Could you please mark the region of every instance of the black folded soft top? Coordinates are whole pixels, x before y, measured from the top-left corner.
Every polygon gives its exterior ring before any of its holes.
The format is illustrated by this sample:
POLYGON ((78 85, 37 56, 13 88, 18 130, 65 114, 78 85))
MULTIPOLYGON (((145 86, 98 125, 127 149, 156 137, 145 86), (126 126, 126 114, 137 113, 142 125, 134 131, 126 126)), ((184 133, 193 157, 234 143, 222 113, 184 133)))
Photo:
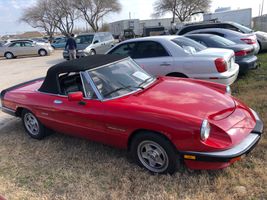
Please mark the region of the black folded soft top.
POLYGON ((39 91, 49 93, 55 94, 59 94, 60 89, 58 79, 58 75, 64 73, 77 72, 84 71, 96 68, 114 62, 121 60, 127 57, 127 56, 118 55, 114 55, 110 54, 111 55, 97 55, 89 56, 78 59, 63 62, 55 65, 48 69, 47 74, 44 81, 39 90, 39 91))

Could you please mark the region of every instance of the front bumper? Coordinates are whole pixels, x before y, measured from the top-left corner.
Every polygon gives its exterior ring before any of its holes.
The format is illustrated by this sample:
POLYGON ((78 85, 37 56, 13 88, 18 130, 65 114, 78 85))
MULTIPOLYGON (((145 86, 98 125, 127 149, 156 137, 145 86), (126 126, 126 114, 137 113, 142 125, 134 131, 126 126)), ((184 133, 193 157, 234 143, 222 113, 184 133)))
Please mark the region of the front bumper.
POLYGON ((256 119, 256 124, 254 128, 251 132, 242 142, 230 149, 224 150, 225 151, 209 152, 195 152, 191 151, 185 152, 179 152, 179 153, 183 159, 184 158, 186 164, 189 168, 194 169, 216 169, 223 168, 228 166, 242 156, 248 154, 256 145, 260 139, 263 132, 263 123, 256 112, 252 110, 253 113, 256 119))

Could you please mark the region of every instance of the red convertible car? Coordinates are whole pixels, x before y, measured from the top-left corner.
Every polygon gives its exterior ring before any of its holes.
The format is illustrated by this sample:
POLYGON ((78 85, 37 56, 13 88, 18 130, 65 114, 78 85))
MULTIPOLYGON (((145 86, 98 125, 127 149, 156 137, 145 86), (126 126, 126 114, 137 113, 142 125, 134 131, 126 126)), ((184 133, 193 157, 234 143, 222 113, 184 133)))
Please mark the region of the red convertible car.
POLYGON ((88 139, 129 150, 134 160, 141 166, 154 173, 174 173, 182 160, 190 169, 216 169, 225 168, 252 150, 260 139, 263 131, 263 124, 256 112, 251 109, 238 100, 231 96, 229 87, 220 84, 197 80, 169 77, 152 77, 143 70, 130 58, 117 55, 95 55, 76 60, 68 61, 55 65, 48 70, 46 77, 34 80, 1 91, 2 110, 17 117, 21 117, 26 131, 32 138, 41 139, 47 135, 48 129, 88 139))

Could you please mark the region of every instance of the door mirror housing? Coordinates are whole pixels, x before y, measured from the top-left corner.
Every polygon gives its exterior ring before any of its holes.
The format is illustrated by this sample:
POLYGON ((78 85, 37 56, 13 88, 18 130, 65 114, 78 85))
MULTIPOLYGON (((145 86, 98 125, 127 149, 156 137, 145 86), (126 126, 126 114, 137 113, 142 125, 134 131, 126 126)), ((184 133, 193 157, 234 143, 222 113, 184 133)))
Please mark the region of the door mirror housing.
POLYGON ((80 91, 76 91, 78 92, 72 92, 68 93, 68 100, 71 101, 82 101, 83 97, 83 93, 80 91))
POLYGON ((100 41, 96 40, 92 43, 94 44, 99 43, 99 42, 100 41))

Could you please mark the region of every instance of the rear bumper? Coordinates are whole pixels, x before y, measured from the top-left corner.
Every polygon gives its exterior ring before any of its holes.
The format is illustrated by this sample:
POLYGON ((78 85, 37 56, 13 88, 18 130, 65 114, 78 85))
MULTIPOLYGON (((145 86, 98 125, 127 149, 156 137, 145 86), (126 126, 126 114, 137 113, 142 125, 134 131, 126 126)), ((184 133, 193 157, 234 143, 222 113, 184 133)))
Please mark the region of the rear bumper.
POLYGON ((224 150, 225 151, 209 152, 195 152, 191 151, 187 152, 179 152, 179 154, 183 157, 185 162, 188 167, 188 168, 195 169, 217 169, 224 168, 228 166, 232 163, 240 159, 240 157, 249 153, 257 144, 260 139, 263 132, 263 123, 255 111, 252 110, 253 113, 256 119, 256 124, 254 128, 251 132, 242 142, 230 149, 224 150))
POLYGON ((239 65, 235 63, 234 64, 231 69, 225 72, 221 73, 201 74, 203 75, 200 76, 196 74, 189 75, 189 78, 192 78, 199 79, 207 81, 214 82, 226 85, 231 85, 237 79, 239 72, 239 65))
POLYGON ((248 71, 249 69, 253 69, 257 68, 257 64, 258 58, 256 56, 252 56, 251 58, 239 60, 236 60, 236 63, 238 63, 240 67, 239 71, 242 73, 244 73, 248 71))

